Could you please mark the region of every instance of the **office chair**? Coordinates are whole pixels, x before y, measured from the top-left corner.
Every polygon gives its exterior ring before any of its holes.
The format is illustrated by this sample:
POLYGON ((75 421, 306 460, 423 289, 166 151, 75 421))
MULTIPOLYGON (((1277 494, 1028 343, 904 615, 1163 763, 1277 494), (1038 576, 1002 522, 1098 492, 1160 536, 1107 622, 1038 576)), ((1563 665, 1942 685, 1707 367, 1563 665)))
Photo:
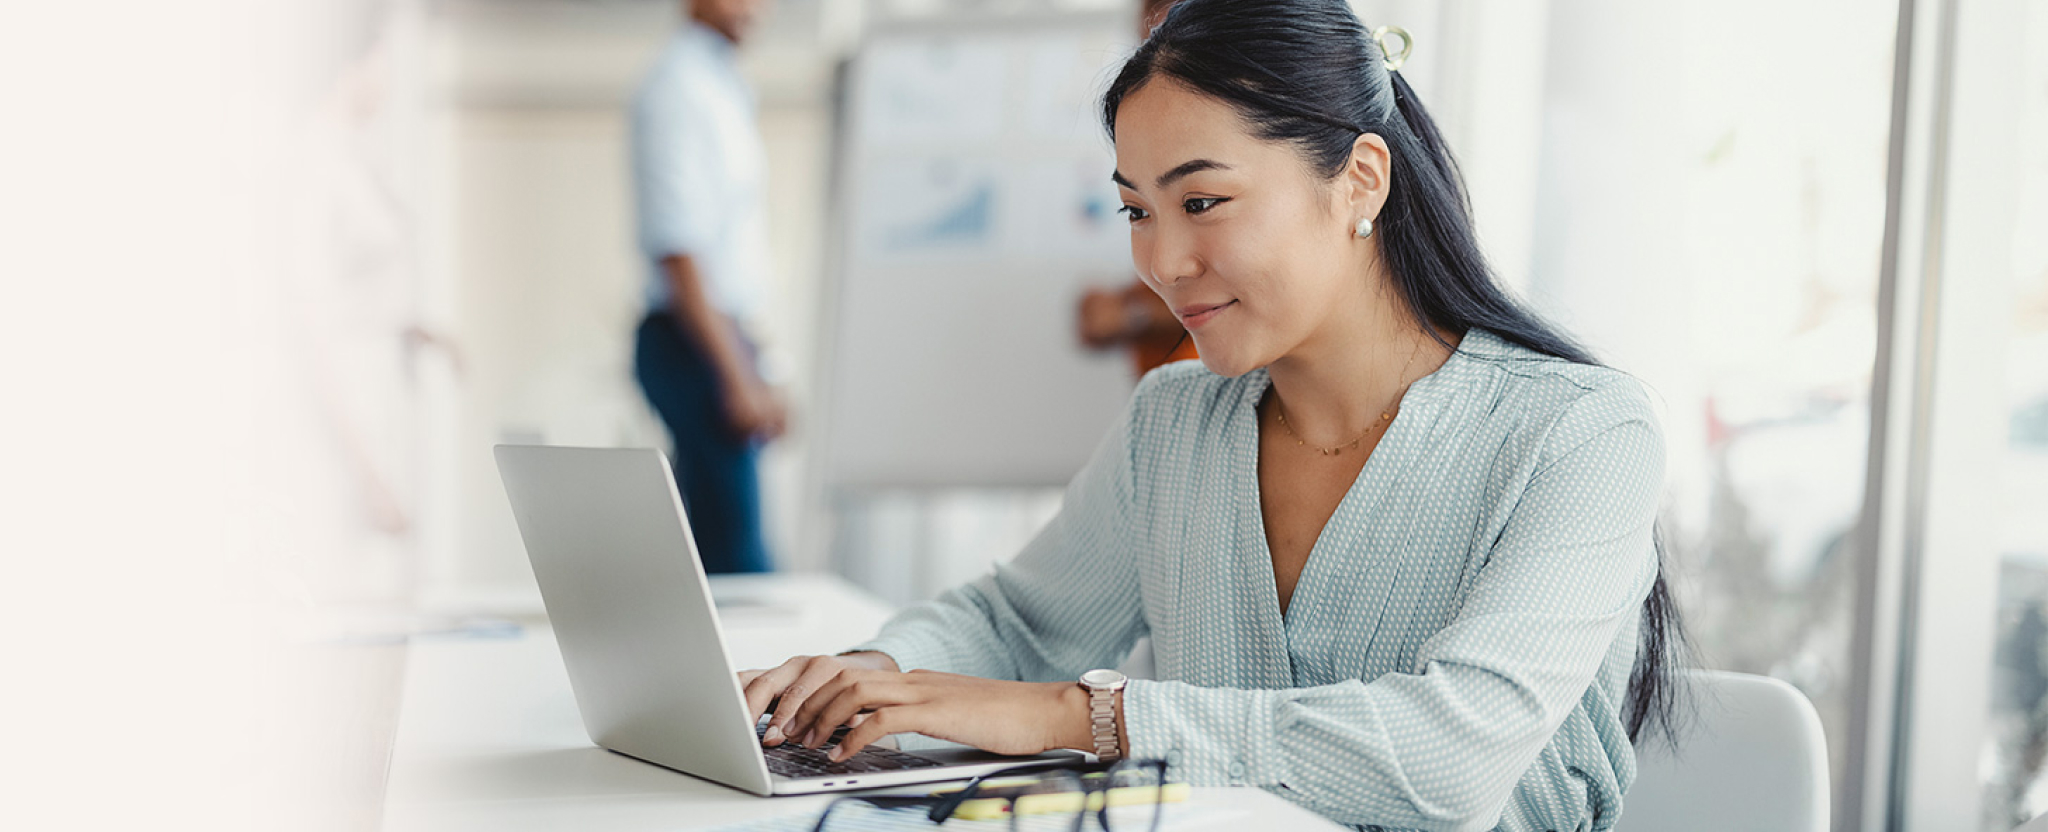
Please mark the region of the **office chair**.
POLYGON ((1806 697, 1790 685, 1774 678, 1730 672, 1697 670, 1685 672, 1682 680, 1697 707, 1697 717, 1682 728, 1676 754, 1662 736, 1648 737, 1637 747, 1638 775, 1625 800, 1615 832, 1701 832, 1737 829, 1753 832, 1828 832, 1830 785, 1825 737, 1817 712, 1806 697))

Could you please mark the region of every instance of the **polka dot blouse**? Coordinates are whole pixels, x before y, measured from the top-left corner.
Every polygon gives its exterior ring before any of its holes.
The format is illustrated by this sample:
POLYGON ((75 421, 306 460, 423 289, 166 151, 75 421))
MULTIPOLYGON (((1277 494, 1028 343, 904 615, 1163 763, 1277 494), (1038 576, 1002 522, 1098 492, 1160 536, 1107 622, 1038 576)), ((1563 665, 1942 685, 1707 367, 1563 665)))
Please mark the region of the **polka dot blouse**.
POLYGON ((1411 385, 1390 428, 1316 541, 1285 616, 1281 613, 1259 505, 1257 405, 1270 383, 1264 370, 1226 379, 1191 361, 1161 367, 1141 381, 1127 414, 1069 486, 1061 511, 1021 553, 982 578, 897 614, 865 648, 888 653, 900 665, 1011 680, 1069 680, 1092 668, 1117 666, 1141 636, 1152 638, 1157 679, 1131 681, 1124 700, 1131 755, 1168 759, 1176 775, 1198 785, 1242 784, 1265 788, 1337 821, 1365 829, 1486 830, 1602 830, 1614 824, 1636 766, 1622 711, 1643 602, 1658 568, 1651 535, 1665 467, 1662 433, 1643 385, 1623 372, 1551 359, 1474 328, 1441 368, 1411 385))

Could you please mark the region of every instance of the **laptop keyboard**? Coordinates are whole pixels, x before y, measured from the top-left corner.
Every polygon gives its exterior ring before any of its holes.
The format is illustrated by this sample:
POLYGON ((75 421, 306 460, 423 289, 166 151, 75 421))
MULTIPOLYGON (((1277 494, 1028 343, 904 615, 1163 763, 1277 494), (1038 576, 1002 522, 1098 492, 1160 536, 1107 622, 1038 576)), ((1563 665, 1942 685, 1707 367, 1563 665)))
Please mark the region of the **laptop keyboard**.
MULTIPOLYGON (((806 778, 830 775, 904 770, 937 767, 945 764, 934 760, 874 745, 868 746, 842 762, 832 763, 827 756, 844 737, 848 729, 841 727, 819 749, 810 749, 793 742, 762 748, 769 770, 776 775, 792 778, 806 778)), ((766 733, 766 721, 757 726, 757 736, 766 733)))

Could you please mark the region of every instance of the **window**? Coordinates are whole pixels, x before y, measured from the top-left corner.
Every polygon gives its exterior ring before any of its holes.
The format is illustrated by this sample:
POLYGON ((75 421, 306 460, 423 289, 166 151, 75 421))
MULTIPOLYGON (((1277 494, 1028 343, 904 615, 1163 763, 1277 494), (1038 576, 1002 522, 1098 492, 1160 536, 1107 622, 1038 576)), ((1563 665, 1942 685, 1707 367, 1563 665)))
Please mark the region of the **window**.
MULTIPOLYGON (((2048 811, 2048 155, 2039 151, 2048 145, 2048 49, 2021 50, 2022 100, 2012 146, 2031 150, 2017 155, 2019 186, 2009 257, 2012 269, 2000 289, 2009 294, 2010 319, 1992 324, 2006 328, 2002 381, 2008 431, 1996 477, 1999 568, 1989 721, 1981 767, 1985 832, 2003 832, 2048 811)), ((2048 45, 2048 9, 2037 3, 2020 4, 2028 44, 2048 45)))

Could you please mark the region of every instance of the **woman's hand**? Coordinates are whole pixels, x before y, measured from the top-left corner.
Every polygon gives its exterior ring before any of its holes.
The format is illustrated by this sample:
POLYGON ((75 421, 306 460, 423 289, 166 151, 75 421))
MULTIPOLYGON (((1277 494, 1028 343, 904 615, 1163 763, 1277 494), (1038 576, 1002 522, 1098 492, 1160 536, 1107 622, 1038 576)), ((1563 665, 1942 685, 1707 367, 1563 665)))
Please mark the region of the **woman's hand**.
POLYGON ((763 738, 764 745, 775 746, 795 736, 791 721, 810 696, 843 672, 853 669, 896 672, 898 667, 892 658, 883 653, 866 651, 838 656, 795 656, 774 669, 741 671, 738 675, 752 722, 756 723, 773 705, 774 716, 763 738))
POLYGON ((1087 746, 1087 695, 1076 683, 1025 683, 919 670, 902 673, 857 670, 840 674, 810 697, 792 722, 807 747, 818 747, 842 723, 852 728, 830 755, 835 762, 845 759, 865 746, 895 733, 918 733, 1002 754, 1027 755, 1058 748, 1078 748, 1087 746))
POLYGON ((885 655, 886 669, 857 655, 845 657, 798 657, 773 670, 742 673, 750 709, 755 715, 764 712, 770 699, 780 699, 764 742, 770 746, 795 738, 807 747, 819 747, 843 724, 852 728, 831 755, 835 762, 886 736, 901 733, 918 733, 1002 754, 1029 755, 1057 748, 1091 748, 1087 693, 1074 683, 1022 683, 919 670, 899 673, 885 655), (849 666, 850 658, 868 667, 849 666))

